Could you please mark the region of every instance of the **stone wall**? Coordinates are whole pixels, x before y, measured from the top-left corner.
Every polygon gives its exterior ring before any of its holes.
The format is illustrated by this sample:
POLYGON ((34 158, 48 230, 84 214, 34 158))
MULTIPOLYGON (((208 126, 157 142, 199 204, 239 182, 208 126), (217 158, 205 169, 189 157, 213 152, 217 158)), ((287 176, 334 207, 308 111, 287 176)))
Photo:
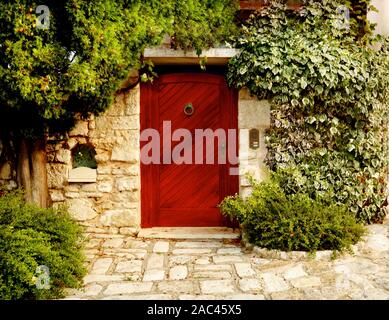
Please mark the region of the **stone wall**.
POLYGON ((251 97, 247 90, 244 89, 239 92, 239 100, 238 107, 239 111, 238 116, 239 138, 239 154, 240 194, 244 197, 248 196, 251 192, 251 187, 246 175, 249 175, 260 181, 266 177, 266 168, 264 161, 267 151, 265 143, 265 131, 270 125, 270 105, 268 101, 264 100, 260 101, 255 97, 251 97), (259 149, 251 149, 249 145, 249 129, 255 129, 259 130, 259 149))
POLYGON ((68 139, 63 141, 49 140, 48 147, 48 178, 50 194, 54 206, 67 204, 73 217, 82 224, 87 226, 87 231, 96 232, 107 232, 127 234, 135 232, 140 225, 140 163, 139 140, 140 119, 139 115, 140 109, 140 93, 139 85, 127 92, 117 95, 114 103, 105 113, 95 118, 91 118, 87 121, 79 120, 76 126, 68 135, 68 139), (97 181, 93 183, 68 183, 68 174, 72 167, 72 161, 71 150, 78 144, 87 144, 91 145, 95 148, 97 165, 97 181))

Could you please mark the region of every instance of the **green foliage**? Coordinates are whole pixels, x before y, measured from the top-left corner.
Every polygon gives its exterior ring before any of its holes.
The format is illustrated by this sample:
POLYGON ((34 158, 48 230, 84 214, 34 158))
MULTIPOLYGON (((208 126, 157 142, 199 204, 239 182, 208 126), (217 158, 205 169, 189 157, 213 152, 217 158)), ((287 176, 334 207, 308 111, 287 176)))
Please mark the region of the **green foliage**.
POLYGON ((0 198, 0 300, 19 299, 48 299, 62 297, 64 287, 78 287, 82 286, 82 279, 86 271, 83 265, 83 256, 80 250, 80 242, 81 228, 72 220, 64 209, 43 209, 30 205, 24 204, 22 192, 4 193, 0 198), (44 284, 44 273, 38 272, 37 268, 42 265, 48 267, 50 289, 37 289, 36 282, 44 284))
POLYGON ((257 183, 253 182, 253 192, 245 201, 238 196, 225 198, 220 207, 223 213, 231 218, 236 218, 242 226, 250 243, 266 248, 287 251, 305 251, 314 252, 318 250, 332 250, 341 251, 349 248, 359 240, 364 233, 364 227, 356 221, 355 217, 348 209, 346 205, 339 205, 332 202, 331 198, 323 196, 314 200, 303 193, 286 195, 276 178, 267 182, 257 183))
MULTIPOLYGON (((3 89, 0 94, 1 111, 16 111, 31 115, 31 120, 24 125, 39 130, 48 125, 56 126, 49 121, 60 119, 72 119, 75 112, 88 113, 98 113, 106 109, 111 103, 113 94, 127 76, 130 70, 139 66, 142 52, 146 46, 158 44, 162 38, 167 24, 171 23, 171 15, 160 1, 145 1, 135 0, 129 5, 128 1, 108 1, 104 0, 92 1, 83 0, 51 1, 44 2, 50 10, 50 25, 48 29, 40 29, 36 27, 36 17, 35 10, 40 3, 27 1, 0 2, 0 23, 2 27, 0 35, 0 85, 3 89)), ((6 119, 10 117, 8 112, 6 119)))
POLYGON ((77 145, 72 151, 73 161, 73 168, 81 167, 85 167, 95 169, 97 168, 97 162, 95 158, 96 152, 92 145, 82 144, 81 145, 77 145))
MULTIPOLYGON (((358 218, 368 222, 379 221, 384 217, 384 207, 387 196, 385 192, 389 156, 388 137, 389 66, 388 39, 361 37, 360 21, 365 21, 366 17, 352 18, 349 29, 340 27, 337 9, 348 1, 316 1, 306 0, 304 9, 297 11, 288 10, 282 1, 275 1, 267 8, 249 21, 242 29, 242 34, 236 41, 236 45, 242 52, 230 62, 229 83, 239 88, 246 86, 252 94, 261 99, 269 99, 272 103, 272 124, 267 136, 268 155, 267 162, 272 171, 283 169, 284 183, 282 187, 288 193, 303 192, 314 198, 330 191, 335 202, 347 204, 358 218)), ((358 12, 356 7, 354 2, 354 14, 358 12)))
POLYGON ((201 1, 189 0, 175 1, 175 12, 173 41, 176 48, 180 48, 186 50, 195 49, 199 55, 203 49, 207 49, 213 46, 220 45, 224 41, 228 40, 236 31, 236 26, 233 22, 238 5, 238 2, 234 0, 205 0, 201 1))
POLYGON ((1 125, 5 131, 14 130, 18 135, 21 131, 25 136, 39 135, 49 127, 54 133, 60 129, 71 126, 75 114, 80 113, 85 116, 89 113, 97 114, 103 111, 111 104, 113 95, 127 77, 131 69, 139 69, 142 64, 142 54, 146 46, 158 45, 166 34, 174 35, 174 46, 187 50, 193 48, 198 51, 224 41, 234 27, 233 20, 237 2, 230 0, 204 1, 180 0, 150 0, 146 1, 136 0, 69 0, 61 1, 49 0, 44 3, 50 10, 50 24, 48 29, 37 28, 36 18, 40 15, 34 12, 40 3, 30 0, 0 1, 0 88, 0 119, 5 119, 1 125))

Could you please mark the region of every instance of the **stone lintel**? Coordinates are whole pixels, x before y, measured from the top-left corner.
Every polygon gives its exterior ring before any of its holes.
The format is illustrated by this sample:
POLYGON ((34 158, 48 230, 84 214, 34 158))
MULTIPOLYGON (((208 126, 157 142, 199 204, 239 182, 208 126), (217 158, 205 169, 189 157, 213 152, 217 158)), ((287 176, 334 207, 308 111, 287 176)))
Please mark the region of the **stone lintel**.
POLYGON ((199 64, 200 59, 206 57, 207 59, 207 65, 226 65, 229 59, 238 54, 239 51, 237 49, 229 48, 214 48, 207 50, 203 51, 199 58, 195 51, 190 51, 178 50, 163 48, 146 48, 144 54, 145 59, 150 60, 157 65, 195 65, 199 64))

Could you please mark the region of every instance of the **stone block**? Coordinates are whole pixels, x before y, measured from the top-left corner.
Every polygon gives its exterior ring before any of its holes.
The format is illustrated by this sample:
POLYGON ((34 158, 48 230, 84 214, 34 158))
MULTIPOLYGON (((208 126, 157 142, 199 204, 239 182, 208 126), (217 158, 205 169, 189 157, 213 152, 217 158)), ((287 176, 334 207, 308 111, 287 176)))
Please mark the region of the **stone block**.
POLYGON ((206 265, 208 264, 203 265, 199 264, 201 265, 195 265, 194 268, 195 271, 227 271, 231 272, 232 270, 232 269, 231 265, 226 265, 228 264, 222 265, 206 265))
POLYGON ((131 165, 127 167, 112 168, 112 174, 114 175, 118 175, 135 176, 139 176, 140 172, 140 166, 138 165, 131 165))
POLYGON ((137 228, 123 227, 119 229, 119 233, 123 235, 133 236, 135 237, 138 233, 139 230, 137 228))
POLYGON ((56 154, 55 161, 60 162, 58 163, 69 164, 71 163, 71 151, 69 150, 64 149, 60 149, 56 154))
POLYGON ((212 252, 212 250, 208 248, 196 248, 192 249, 175 249, 171 252, 174 254, 183 254, 188 255, 193 254, 195 255, 208 254, 212 252))
POLYGON ((80 194, 77 192, 66 192, 65 195, 65 197, 71 199, 75 199, 80 198, 80 194))
POLYGON ((122 209, 120 210, 110 210, 106 211, 102 214, 100 218, 100 222, 105 226, 124 227, 128 227, 137 226, 139 223, 139 214, 138 209, 122 209))
POLYGON ((108 239, 104 242, 103 247, 106 248, 117 248, 121 247, 124 241, 122 238, 111 238, 113 239, 108 239))
POLYGON ((62 191, 58 190, 51 190, 50 193, 51 200, 54 202, 60 202, 65 200, 65 198, 62 191))
POLYGON ((140 161, 140 151, 138 150, 129 150, 129 148, 124 148, 120 146, 121 147, 114 147, 112 151, 111 160, 121 162, 136 163, 140 161))
POLYGON ((241 256, 236 256, 226 255, 224 256, 213 256, 213 260, 215 264, 220 264, 231 263, 244 261, 243 260, 241 256))
POLYGON ((194 278, 197 279, 231 279, 231 275, 229 272, 223 271, 195 271, 193 275, 194 278))
POLYGON ((147 270, 156 269, 163 269, 164 267, 164 255, 155 253, 152 254, 151 253, 148 259, 146 268, 147 270))
POLYGON ((307 277, 302 277, 294 279, 291 280, 291 284, 296 288, 308 288, 322 285, 319 277, 311 276, 305 276, 307 277))
POLYGON ((140 128, 140 119, 139 115, 133 115, 131 116, 117 116, 119 117, 104 116, 98 117, 96 120, 96 126, 95 130, 101 132, 112 132, 112 130, 136 130, 140 128))
POLYGON ((263 273, 261 275, 264 282, 265 287, 264 287, 267 292, 271 293, 276 292, 285 291, 289 289, 289 287, 285 281, 279 276, 272 273, 263 273))
POLYGON ((239 277, 241 278, 252 277, 256 275, 255 271, 252 269, 251 264, 247 263, 236 263, 235 266, 236 271, 239 277))
POLYGON ((93 219, 97 216, 97 212, 93 209, 93 203, 91 200, 87 199, 71 199, 66 201, 69 206, 69 212, 73 218, 77 221, 85 221, 93 219))
POLYGON ((143 277, 143 281, 159 281, 164 280, 165 276, 165 272, 162 268, 161 270, 152 269, 150 270, 146 270, 143 277))
POLYGON ((226 254, 233 255, 242 254, 242 249, 238 247, 233 247, 231 248, 221 248, 217 250, 217 254, 222 255, 222 254, 226 254))
POLYGON ((187 278, 188 274, 188 270, 186 266, 181 266, 175 266, 170 269, 169 274, 169 279, 172 280, 182 280, 187 278))
POLYGON ((256 291, 261 290, 261 283, 258 279, 254 278, 245 278, 247 279, 243 279, 239 280, 239 286, 241 290, 245 292, 252 291, 256 291))
POLYGON ((118 191, 126 191, 135 190, 139 189, 139 179, 135 178, 118 178, 116 181, 116 187, 118 191))
POLYGON ((98 164, 102 164, 108 162, 110 160, 110 156, 108 152, 107 151, 97 150, 96 149, 97 154, 96 154, 95 158, 98 164))
POLYGON ((285 271, 283 275, 286 280, 296 279, 297 278, 307 276, 307 274, 304 270, 303 266, 301 265, 297 265, 285 271))
POLYGON ((157 287, 158 291, 162 292, 163 293, 172 293, 170 292, 180 293, 191 294, 196 293, 196 287, 194 282, 193 281, 183 280, 177 280, 173 281, 162 281, 158 283, 157 287))
POLYGON ((118 263, 115 269, 115 272, 124 273, 141 272, 142 266, 142 261, 140 260, 132 260, 128 261, 123 261, 118 263))
POLYGON ((113 187, 112 183, 108 182, 100 182, 97 187, 98 191, 105 193, 110 193, 112 191, 113 187))
POLYGON ((48 187, 51 189, 62 189, 64 186, 67 180, 68 174, 68 166, 63 164, 48 164, 47 166, 48 182, 48 187))
POLYGON ((94 183, 85 183, 87 184, 82 184, 81 187, 81 191, 86 192, 97 192, 97 185, 94 183))
POLYGON ((109 258, 100 258, 96 260, 91 269, 90 274, 105 274, 109 269, 113 261, 113 259, 109 258))
POLYGON ((128 92, 122 93, 116 96, 114 104, 107 110, 106 115, 109 116, 117 116, 134 115, 139 114, 140 110, 139 103, 139 85, 128 92))
POLYGON ((109 284, 107 288, 104 292, 104 295, 111 295, 128 294, 144 292, 150 292, 152 288, 153 284, 152 282, 122 282, 124 283, 119 283, 109 284))
POLYGON ((98 283, 115 282, 124 280, 124 275, 101 275, 87 274, 89 275, 85 276, 83 280, 84 284, 93 283, 98 283))
POLYGON ((115 192, 110 194, 111 199, 113 202, 120 203, 138 203, 139 201, 139 191, 124 191, 116 193, 115 192))
POLYGON ((236 290, 235 289, 233 282, 230 280, 206 280, 200 282, 201 292, 204 294, 217 294, 228 293, 232 293, 236 290))
POLYGON ((211 242, 202 241, 194 242, 190 242, 187 241, 183 242, 178 242, 175 244, 175 248, 218 248, 222 246, 222 242, 217 241, 211 242))
POLYGON ((158 253, 165 253, 169 251, 169 242, 161 241, 159 241, 155 243, 153 250, 153 252, 158 253))
POLYGON ((86 121, 78 121, 75 126, 69 133, 69 137, 80 136, 87 136, 89 131, 88 126, 88 122, 86 121))

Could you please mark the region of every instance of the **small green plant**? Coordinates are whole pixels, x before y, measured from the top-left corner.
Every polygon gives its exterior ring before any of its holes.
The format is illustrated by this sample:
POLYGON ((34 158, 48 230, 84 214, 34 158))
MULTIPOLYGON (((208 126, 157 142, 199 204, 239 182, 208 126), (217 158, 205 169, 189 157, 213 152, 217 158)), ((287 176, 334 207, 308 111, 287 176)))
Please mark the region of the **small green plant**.
POLYGON ((286 251, 308 251, 313 253, 319 250, 331 250, 342 251, 349 248, 359 240, 364 233, 364 227, 356 220, 355 215, 351 213, 345 205, 336 204, 327 197, 313 199, 305 194, 299 193, 287 195, 280 186, 275 175, 268 181, 259 183, 253 181, 253 193, 244 201, 240 196, 228 197, 221 203, 220 208, 223 213, 231 218, 236 218, 242 226, 250 242, 261 247, 286 251))
POLYGON ((64 288, 68 287, 79 288, 82 284, 82 279, 86 272, 83 263, 84 259, 81 251, 81 227, 71 219, 65 209, 43 209, 24 203, 22 191, 4 192, 0 197, 0 300, 35 299, 50 299, 62 297, 64 288))
POLYGON ((84 167, 95 169, 97 168, 97 163, 95 158, 96 152, 94 148, 90 145, 86 144, 79 144, 72 150, 73 160, 73 168, 84 167))

